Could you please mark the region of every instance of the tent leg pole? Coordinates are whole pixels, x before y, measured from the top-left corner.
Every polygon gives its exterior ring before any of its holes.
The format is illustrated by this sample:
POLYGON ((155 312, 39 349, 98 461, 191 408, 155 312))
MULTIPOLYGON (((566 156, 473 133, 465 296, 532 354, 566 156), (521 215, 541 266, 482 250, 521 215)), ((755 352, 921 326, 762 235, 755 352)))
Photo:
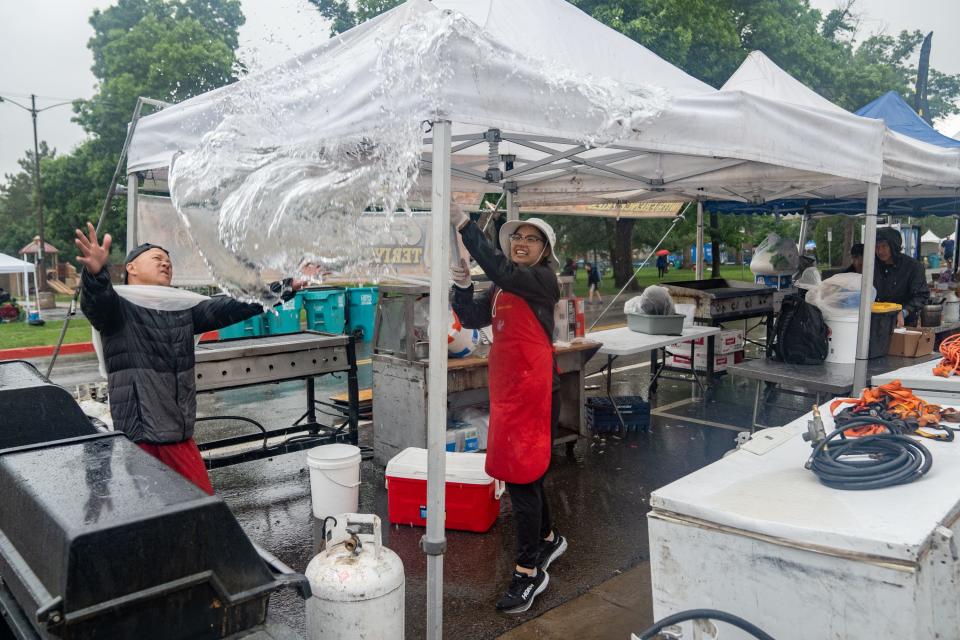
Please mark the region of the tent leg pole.
POLYGON ((510 221, 519 219, 519 205, 516 200, 516 189, 507 189, 506 194, 507 220, 510 221))
POLYGON ((426 535, 421 539, 421 545, 427 555, 427 618, 426 639, 435 640, 442 638, 443 570, 443 555, 446 546, 445 531, 445 464, 447 405, 447 335, 449 288, 449 210, 451 199, 451 122, 446 120, 438 120, 433 125, 432 210, 431 235, 432 258, 429 305, 430 331, 428 389, 428 421, 427 434, 428 456, 427 517, 426 535))
POLYGON ((703 280, 704 262, 704 219, 703 200, 697 200, 696 245, 695 280, 703 280))
POLYGON ((960 242, 957 241, 960 239, 960 216, 955 216, 954 243, 954 248, 953 255, 950 256, 952 263, 952 273, 956 275, 958 268, 958 259, 960 259, 960 242))
POLYGON ((127 201, 126 224, 126 253, 139 245, 138 238, 137 218, 138 200, 138 177, 136 173, 132 173, 127 176, 127 201))
POLYGON ((858 397, 867 385, 867 368, 869 357, 870 329, 872 313, 872 296, 875 266, 875 256, 878 202, 879 198, 879 185, 870 183, 868 187, 866 205, 865 226, 863 242, 864 246, 857 344, 853 384, 853 397, 858 397))
POLYGON ((809 214, 805 213, 801 218, 798 242, 798 247, 801 254, 803 254, 808 232, 809 214))

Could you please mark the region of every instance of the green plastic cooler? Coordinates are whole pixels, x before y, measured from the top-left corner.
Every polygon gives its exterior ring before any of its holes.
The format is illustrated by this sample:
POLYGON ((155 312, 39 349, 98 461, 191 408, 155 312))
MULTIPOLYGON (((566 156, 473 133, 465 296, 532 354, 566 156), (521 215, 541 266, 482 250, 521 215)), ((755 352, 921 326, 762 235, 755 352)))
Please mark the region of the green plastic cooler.
POLYGON ((296 296, 266 312, 263 315, 267 335, 280 335, 300 332, 301 328, 300 322, 301 300, 299 296, 296 296))
POLYGON ((345 323, 345 292, 341 289, 322 289, 301 291, 302 303, 307 315, 307 329, 315 331, 336 334, 344 333, 345 323))
POLYGON ((346 289, 349 308, 348 324, 346 332, 356 336, 363 341, 369 341, 373 340, 374 326, 378 296, 378 287, 357 287, 346 289))

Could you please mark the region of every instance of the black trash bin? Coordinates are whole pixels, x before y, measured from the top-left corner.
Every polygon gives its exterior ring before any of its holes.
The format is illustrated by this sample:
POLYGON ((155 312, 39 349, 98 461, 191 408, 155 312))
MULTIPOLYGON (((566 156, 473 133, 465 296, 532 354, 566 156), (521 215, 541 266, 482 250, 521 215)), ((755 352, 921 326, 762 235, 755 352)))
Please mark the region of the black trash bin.
POLYGON ((869 354, 869 358, 873 359, 887 355, 892 334, 897 324, 897 318, 902 309, 901 305, 890 303, 874 303, 872 309, 869 354))

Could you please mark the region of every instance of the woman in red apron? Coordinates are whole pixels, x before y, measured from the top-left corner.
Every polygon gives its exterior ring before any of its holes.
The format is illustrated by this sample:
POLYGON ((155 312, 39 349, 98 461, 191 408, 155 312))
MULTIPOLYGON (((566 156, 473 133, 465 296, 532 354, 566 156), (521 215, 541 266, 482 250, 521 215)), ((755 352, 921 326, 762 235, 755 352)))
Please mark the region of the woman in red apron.
POLYGON ((473 222, 454 205, 451 209, 451 222, 460 231, 465 247, 494 285, 475 297, 466 263, 451 272, 454 285, 452 305, 465 328, 493 327, 493 344, 489 357, 490 420, 485 471, 492 477, 505 482, 511 498, 517 533, 516 567, 508 590, 497 603, 497 609, 509 613, 525 612, 550 581, 546 568, 567 549, 567 541, 554 530, 542 482, 550 462, 553 435, 559 413, 559 381, 553 355, 554 308, 560 297, 554 254, 555 235, 548 223, 536 218, 505 223, 498 234, 502 254, 496 252, 473 222))

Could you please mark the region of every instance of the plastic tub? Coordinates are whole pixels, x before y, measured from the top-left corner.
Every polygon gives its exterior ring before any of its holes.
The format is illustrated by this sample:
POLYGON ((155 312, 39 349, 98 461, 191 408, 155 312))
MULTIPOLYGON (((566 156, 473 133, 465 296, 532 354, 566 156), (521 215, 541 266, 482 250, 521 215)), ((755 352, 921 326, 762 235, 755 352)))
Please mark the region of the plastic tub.
POLYGON ((263 315, 266 335, 280 335, 300 332, 301 328, 300 322, 301 300, 299 296, 295 296, 289 300, 267 311, 263 315))
POLYGON ((378 287, 357 287, 346 289, 349 309, 347 332, 354 335, 365 342, 373 339, 374 326, 378 296, 378 287))
POLYGON ((928 256, 928 260, 930 268, 939 268, 941 260, 940 255, 932 254, 928 256))
POLYGON ((627 314, 627 325, 630 330, 641 333, 656 335, 682 335, 684 323, 684 315, 677 314, 665 315, 633 314, 627 314))
POLYGON ((321 520, 327 516, 358 512, 361 452, 359 448, 353 445, 336 443, 328 445, 319 446, 309 450, 307 454, 307 461, 310 472, 311 494, 313 515, 321 520))
POLYGON ((265 335, 264 330, 263 316, 259 315, 247 319, 224 328, 219 329, 218 333, 221 340, 259 337, 265 335))
POLYGON ((344 333, 345 323, 345 292, 341 289, 325 289, 323 290, 308 290, 301 293, 302 304, 307 316, 307 329, 315 331, 336 334, 344 333))
POLYGON ((825 361, 835 363, 854 363, 856 358, 857 337, 859 322, 856 316, 850 317, 823 317, 828 327, 828 352, 825 361))

